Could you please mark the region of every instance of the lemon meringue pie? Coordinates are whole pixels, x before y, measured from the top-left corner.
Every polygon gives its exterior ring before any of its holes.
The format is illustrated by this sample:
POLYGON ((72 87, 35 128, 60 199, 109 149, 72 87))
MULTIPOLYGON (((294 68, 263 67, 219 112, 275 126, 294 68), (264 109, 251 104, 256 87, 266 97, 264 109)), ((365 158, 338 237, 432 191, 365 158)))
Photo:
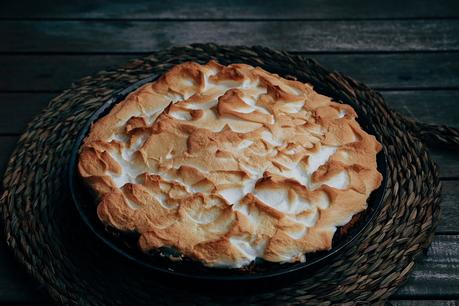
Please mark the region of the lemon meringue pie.
POLYGON ((97 195, 97 214, 103 223, 122 231, 139 232, 139 247, 146 252, 163 247, 171 248, 210 267, 242 268, 258 258, 278 263, 304 261, 306 253, 330 249, 336 229, 347 224, 353 216, 365 210, 370 193, 379 187, 382 177, 377 168, 376 156, 381 149, 380 142, 362 129, 356 120, 357 115, 351 106, 335 102, 329 97, 317 93, 311 85, 283 78, 259 68, 243 64, 221 65, 213 60, 204 65, 188 62, 175 66, 155 81, 144 85, 130 94, 106 115, 95 122, 81 147, 78 166, 79 174, 97 195))

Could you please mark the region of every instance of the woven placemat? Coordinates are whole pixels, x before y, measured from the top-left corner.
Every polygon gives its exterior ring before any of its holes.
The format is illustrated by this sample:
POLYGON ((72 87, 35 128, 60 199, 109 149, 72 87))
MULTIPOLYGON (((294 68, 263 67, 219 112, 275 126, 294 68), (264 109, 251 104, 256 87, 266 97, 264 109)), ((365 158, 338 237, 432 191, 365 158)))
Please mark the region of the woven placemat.
POLYGON ((215 304, 219 303, 240 304, 286 303, 319 304, 368 302, 372 303, 381 302, 388 298, 407 277, 414 264, 414 258, 430 244, 439 217, 440 186, 437 171, 419 137, 429 141, 446 145, 459 145, 459 135, 456 130, 443 127, 423 125, 404 118, 388 109, 381 96, 364 85, 340 74, 327 71, 315 62, 299 56, 260 47, 224 47, 211 44, 175 48, 154 53, 148 57, 132 61, 118 69, 103 71, 92 77, 84 78, 55 98, 30 124, 20 139, 8 165, 3 182, 5 191, 0 201, 7 242, 18 259, 38 282, 45 286, 54 300, 65 304, 98 305, 104 304, 129 305, 182 303, 187 304, 215 304), (173 65, 186 61, 206 62, 210 59, 216 59, 222 63, 242 62, 263 67, 277 65, 291 71, 291 75, 322 85, 331 91, 355 101, 372 123, 388 159, 387 188, 382 209, 374 222, 368 227, 355 244, 327 265, 312 273, 306 273, 302 279, 283 288, 247 295, 214 296, 166 286, 143 269, 114 254, 92 235, 83 224, 69 197, 66 184, 66 167, 71 147, 77 134, 85 122, 114 92, 154 73, 163 73, 173 65))

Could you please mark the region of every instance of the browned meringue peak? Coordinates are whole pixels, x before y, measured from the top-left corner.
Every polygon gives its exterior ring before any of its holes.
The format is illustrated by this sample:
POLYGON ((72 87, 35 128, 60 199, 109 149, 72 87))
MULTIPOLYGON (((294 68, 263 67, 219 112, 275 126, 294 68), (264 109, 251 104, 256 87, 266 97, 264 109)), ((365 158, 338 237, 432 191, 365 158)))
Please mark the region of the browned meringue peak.
POLYGON ((98 214, 103 223, 125 231, 137 231, 140 235, 139 246, 146 251, 161 247, 172 247, 208 266, 225 267, 243 267, 258 257, 272 262, 291 262, 304 260, 304 253, 329 249, 337 226, 345 225, 356 214, 364 210, 370 193, 380 185, 382 175, 377 171, 376 156, 381 147, 374 137, 363 131, 355 120, 356 114, 350 106, 334 102, 328 97, 319 94, 308 84, 284 79, 260 68, 242 64, 223 66, 211 60, 208 64, 186 63, 177 65, 155 82, 146 84, 132 93, 94 124, 81 149, 78 172, 99 196, 98 214))

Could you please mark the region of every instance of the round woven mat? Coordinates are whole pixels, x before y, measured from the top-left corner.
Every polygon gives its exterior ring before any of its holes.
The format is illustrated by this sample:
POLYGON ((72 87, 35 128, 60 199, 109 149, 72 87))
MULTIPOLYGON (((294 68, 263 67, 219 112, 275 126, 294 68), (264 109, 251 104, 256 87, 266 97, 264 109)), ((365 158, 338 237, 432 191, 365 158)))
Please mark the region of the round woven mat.
POLYGON ((418 137, 437 143, 458 145, 459 135, 456 130, 444 127, 428 126, 407 120, 388 109, 381 96, 364 85, 340 74, 329 72, 313 61, 297 56, 260 47, 225 47, 207 44, 175 48, 154 53, 148 57, 132 61, 118 69, 103 71, 92 77, 84 78, 55 98, 28 126, 11 158, 3 181, 5 192, 0 200, 7 241, 17 258, 38 281, 45 286, 55 301, 66 304, 97 305, 105 304, 128 305, 184 303, 207 304, 227 303, 232 304, 277 304, 286 303, 319 304, 367 302, 374 303, 386 300, 407 277, 414 264, 413 259, 430 244, 439 215, 440 185, 436 168, 418 137), (263 67, 279 66, 290 71, 292 75, 322 86, 337 96, 354 100, 372 123, 384 148, 388 161, 387 187, 383 207, 376 219, 359 238, 357 242, 329 264, 312 273, 306 273, 302 279, 279 289, 247 295, 215 296, 167 287, 145 270, 114 254, 86 229, 69 197, 66 184, 66 167, 71 147, 78 132, 86 121, 114 92, 154 73, 163 73, 173 65, 186 61, 206 62, 210 59, 216 59, 222 63, 242 62, 263 67))

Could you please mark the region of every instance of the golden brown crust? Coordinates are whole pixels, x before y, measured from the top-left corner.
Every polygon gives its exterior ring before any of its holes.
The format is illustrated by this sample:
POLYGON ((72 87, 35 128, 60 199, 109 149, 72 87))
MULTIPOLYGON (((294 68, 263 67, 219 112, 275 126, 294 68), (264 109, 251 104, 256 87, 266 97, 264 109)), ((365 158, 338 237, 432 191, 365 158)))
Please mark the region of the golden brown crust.
POLYGON ((304 259, 304 253, 329 249, 337 227, 347 224, 354 215, 364 210, 370 193, 380 185, 382 177, 377 170, 376 155, 382 148, 374 137, 363 131, 355 120, 356 114, 351 106, 334 102, 328 97, 318 94, 310 85, 285 79, 249 65, 239 64, 224 66, 212 61, 207 64, 185 63, 174 67, 155 82, 146 84, 132 93, 93 125, 81 149, 78 167, 80 174, 98 195, 100 201, 97 210, 99 218, 106 224, 124 231, 140 232, 139 246, 146 251, 161 247, 171 247, 210 266, 243 267, 258 257, 275 262, 292 262, 304 259))

